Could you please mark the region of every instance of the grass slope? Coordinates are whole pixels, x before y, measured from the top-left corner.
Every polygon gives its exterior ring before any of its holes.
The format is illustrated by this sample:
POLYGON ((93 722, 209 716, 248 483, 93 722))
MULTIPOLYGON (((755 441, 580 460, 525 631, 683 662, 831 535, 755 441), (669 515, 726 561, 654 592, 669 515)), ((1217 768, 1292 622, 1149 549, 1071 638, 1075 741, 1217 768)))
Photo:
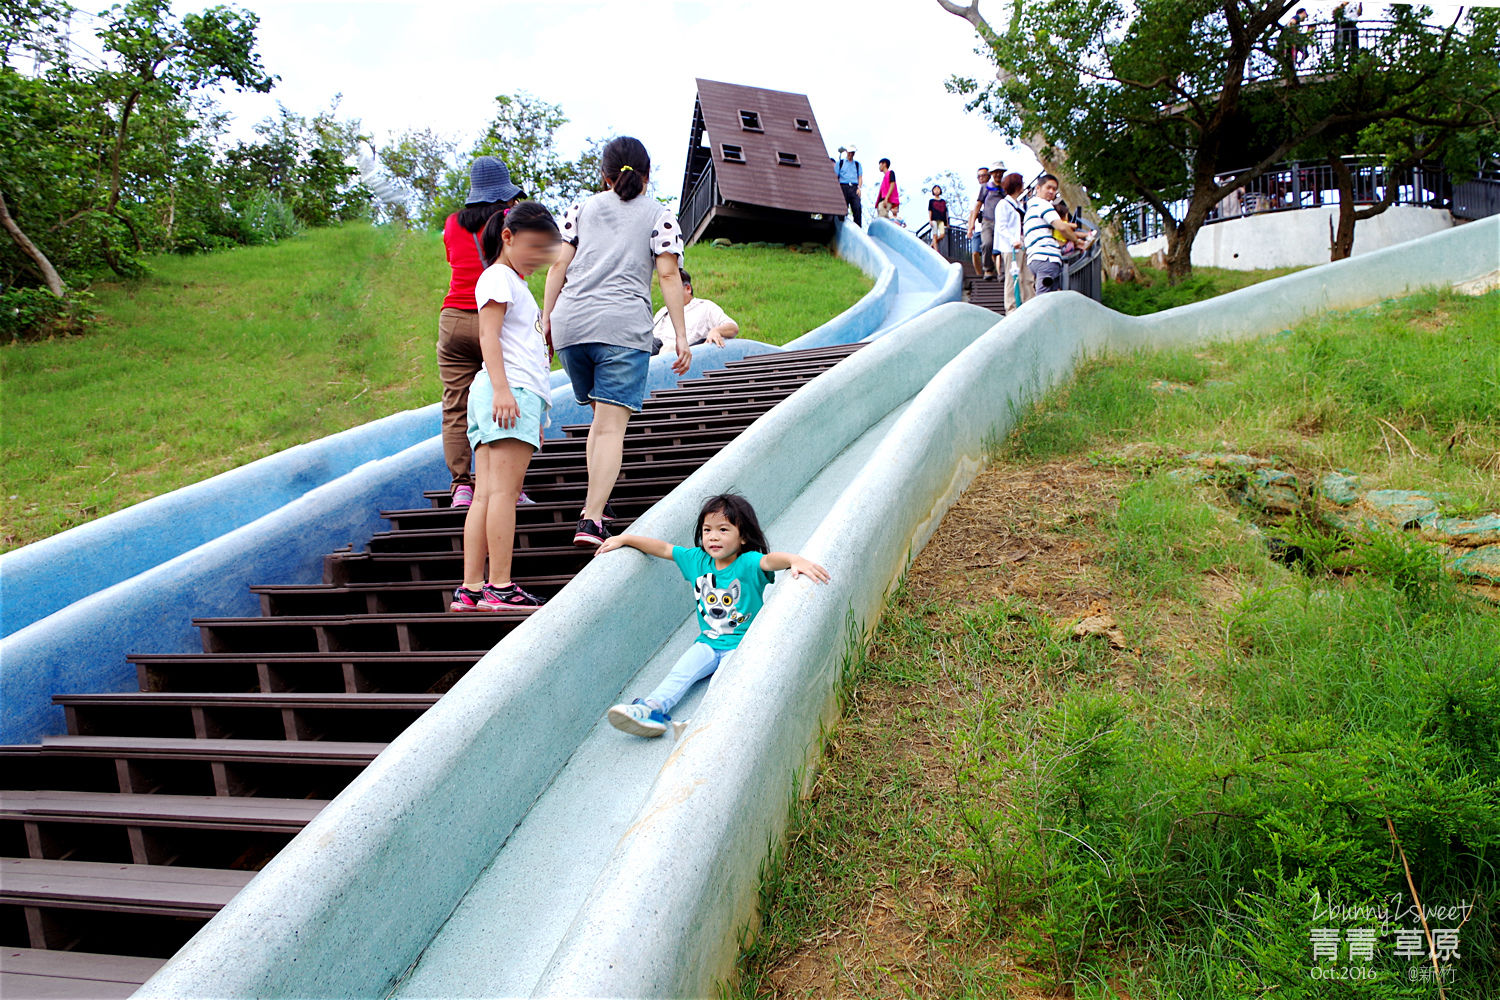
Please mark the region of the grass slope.
POLYGON ((1105 282, 1100 299, 1104 305, 1126 314, 1141 315, 1186 305, 1301 270, 1296 267, 1274 269, 1236 270, 1196 266, 1188 278, 1176 285, 1169 284, 1166 272, 1151 267, 1147 259, 1136 258, 1141 280, 1135 283, 1105 282))
MULTIPOLYGON (((276 246, 237 249, 202 257, 157 257, 147 278, 95 287, 102 328, 89 337, 0 346, 0 438, 3 547, 9 549, 289 447, 441 398, 435 359, 436 315, 449 278, 439 234, 358 225, 308 231, 276 246)), ((728 250, 704 246, 687 251, 697 288, 740 320, 743 335, 780 344, 814 327, 856 302, 872 283, 853 267, 828 255, 800 255, 765 249, 728 250)), ((543 275, 531 279, 540 300, 543 275)))
POLYGON ((1242 509, 1221 491, 1162 476, 1168 457, 1203 447, 1296 457, 1300 468, 1353 468, 1372 486, 1445 485, 1479 509, 1499 509, 1500 415, 1493 407, 1500 292, 1476 300, 1436 293, 1308 322, 1278 338, 1094 362, 1032 409, 941 524, 846 675, 843 720, 828 740, 812 794, 794 808, 787 844, 764 881, 762 930, 744 954, 731 997, 1381 998, 1438 996, 1429 961, 1397 954, 1402 941, 1424 953, 1405 866, 1437 934, 1447 930, 1460 957, 1442 963, 1447 997, 1469 1000, 1500 994, 1496 925, 1500 901, 1500 609, 1455 588, 1417 541, 1398 539, 1356 547, 1348 575, 1298 571, 1274 562, 1242 509), (1313 933, 1337 933, 1339 959, 1314 961, 1313 933), (1379 433, 1376 416, 1403 430, 1423 457, 1379 433), (1349 956, 1350 941, 1372 934, 1372 960, 1349 956), (1383 922, 1331 906, 1393 908, 1383 922), (1161 379, 1188 389, 1151 390, 1161 379))

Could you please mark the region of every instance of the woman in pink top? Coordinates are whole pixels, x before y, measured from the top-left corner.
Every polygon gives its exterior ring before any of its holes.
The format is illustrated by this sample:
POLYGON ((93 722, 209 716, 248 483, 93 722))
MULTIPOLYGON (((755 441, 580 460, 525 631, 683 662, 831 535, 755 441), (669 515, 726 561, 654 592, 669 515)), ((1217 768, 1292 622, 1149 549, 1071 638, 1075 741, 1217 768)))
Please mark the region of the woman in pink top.
POLYGON ((473 500, 472 452, 467 434, 469 388, 484 361, 480 349, 478 311, 474 293, 475 285, 484 268, 479 246, 480 235, 490 217, 509 208, 525 195, 511 180, 507 166, 495 156, 476 157, 470 169, 471 186, 464 208, 448 217, 443 230, 444 251, 451 270, 450 288, 440 310, 437 358, 443 387, 442 434, 445 461, 452 476, 450 491, 453 507, 467 507, 473 500))
POLYGON ((877 162, 882 173, 882 178, 877 197, 877 213, 880 218, 894 219, 899 213, 899 193, 894 172, 890 167, 890 159, 882 158, 877 162))

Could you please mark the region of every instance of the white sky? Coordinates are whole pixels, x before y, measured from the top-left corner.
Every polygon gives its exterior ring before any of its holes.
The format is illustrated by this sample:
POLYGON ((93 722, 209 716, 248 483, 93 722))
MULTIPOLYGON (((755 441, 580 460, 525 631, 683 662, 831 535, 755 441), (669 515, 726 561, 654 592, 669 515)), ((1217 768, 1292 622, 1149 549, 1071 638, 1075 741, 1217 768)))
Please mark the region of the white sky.
MULTIPOLYGON (((259 47, 266 70, 282 78, 270 95, 224 94, 220 104, 236 116, 236 132, 245 134, 279 102, 308 115, 342 92, 340 115, 359 118, 378 141, 408 128, 428 127, 472 141, 492 117, 494 95, 524 90, 561 106, 571 122, 557 137, 563 155, 576 156, 586 137, 630 133, 644 142, 654 159, 656 184, 665 197, 679 193, 693 106, 695 77, 807 93, 830 153, 852 140, 865 169, 867 194, 880 156, 890 157, 902 187, 908 223, 925 221, 925 196, 915 201, 922 179, 951 168, 964 178, 972 196, 974 167, 999 159, 1025 173, 1039 169, 1028 150, 1011 146, 942 85, 952 72, 987 79, 994 71, 974 50, 978 39, 969 25, 928 0, 729 0, 722 2, 527 0, 412 2, 306 2, 290 0, 231 0, 260 16, 259 47)), ((176 0, 176 13, 209 7, 209 0, 176 0)))
MULTIPOLYGON (((1029 177, 1040 169, 1034 158, 943 89, 953 72, 987 81, 993 74, 968 23, 943 11, 934 0, 631 0, 603 3, 586 0, 357 0, 175 0, 177 14, 225 1, 259 14, 258 45, 266 70, 282 79, 269 95, 226 93, 217 99, 236 118, 232 134, 244 137, 281 102, 300 114, 313 114, 341 92, 340 116, 358 118, 378 143, 408 128, 426 128, 457 137, 463 150, 492 118, 494 95, 524 90, 561 106, 572 122, 556 137, 563 156, 577 155, 586 137, 631 134, 643 141, 654 158, 656 187, 673 198, 680 189, 697 77, 807 93, 830 153, 851 140, 865 169, 868 200, 879 157, 891 158, 903 191, 904 217, 914 228, 925 219, 925 178, 953 169, 974 195, 974 167, 1000 159, 1029 177)), ((90 18, 74 21, 74 40, 89 46, 90 18)), ((1331 1, 1305 4, 1316 22, 1327 19, 1331 1)), ((980 6, 992 18, 1003 17, 1004 4, 991 0, 980 6)), ((1364 17, 1380 17, 1385 4, 1366 3, 1364 17)), ((1438 3, 1439 19, 1457 5, 1438 3)), ((950 211, 964 212, 949 190, 950 211)))

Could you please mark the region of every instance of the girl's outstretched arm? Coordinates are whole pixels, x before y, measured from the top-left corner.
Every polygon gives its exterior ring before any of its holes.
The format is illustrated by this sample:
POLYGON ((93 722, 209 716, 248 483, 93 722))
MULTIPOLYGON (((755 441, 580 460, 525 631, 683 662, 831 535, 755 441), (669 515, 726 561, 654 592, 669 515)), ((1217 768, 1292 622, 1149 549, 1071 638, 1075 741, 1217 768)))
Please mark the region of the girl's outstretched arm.
POLYGON ((772 552, 764 555, 760 562, 760 568, 767 571, 790 570, 794 578, 801 575, 807 575, 816 582, 827 583, 830 579, 830 575, 824 567, 793 553, 772 552))
POLYGON ((597 555, 623 547, 632 547, 648 555, 664 559, 672 559, 673 547, 671 543, 645 536, 625 534, 609 537, 595 550, 597 555))

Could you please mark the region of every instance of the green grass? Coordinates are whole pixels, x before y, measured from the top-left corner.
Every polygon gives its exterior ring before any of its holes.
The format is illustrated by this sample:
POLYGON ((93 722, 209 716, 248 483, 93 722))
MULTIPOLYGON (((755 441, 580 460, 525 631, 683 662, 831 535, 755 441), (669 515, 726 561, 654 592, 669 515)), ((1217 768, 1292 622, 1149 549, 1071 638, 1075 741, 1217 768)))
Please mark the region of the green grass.
POLYGON ((793 808, 788 839, 763 883, 763 921, 725 994, 740 998, 791 997, 1382 998, 1438 996, 1383 927, 1366 980, 1312 979, 1311 931, 1375 928, 1371 918, 1327 916, 1327 905, 1411 904, 1404 863, 1425 906, 1471 906, 1446 996, 1469 1000, 1500 994, 1500 866, 1500 610, 1456 588, 1421 541, 1391 534, 1347 553, 1346 576, 1306 575, 1278 564, 1221 492, 1160 476, 1161 455, 1206 447, 1296 446, 1376 480, 1433 477, 1473 489, 1472 510, 1496 510, 1493 482, 1500 418, 1494 406, 1496 293, 1474 300, 1438 293, 1310 322, 1277 339, 1089 363, 1074 381, 1031 407, 964 503, 1010 496, 940 528, 934 539, 987 564, 975 526, 994 525, 997 548, 1029 550, 1027 562, 987 572, 919 562, 846 672, 841 723, 828 739, 813 794, 793 808), (1083 607, 1104 599, 1127 648, 1070 635, 1083 607), (1363 427, 1376 414, 1400 427, 1430 459, 1402 458, 1363 427), (1049 508, 1006 483, 1042 475, 1059 487, 1049 508), (1154 378, 1185 382, 1193 392, 1165 394, 1144 389, 1154 378), (1105 480, 1108 503, 1065 476, 1105 480), (1445 447, 1457 423, 1472 440, 1445 447))
POLYGON ((1474 509, 1500 507, 1500 429, 1496 400, 1500 398, 1500 293, 1471 297, 1449 292, 1431 292, 1362 309, 1315 318, 1275 337, 1084 361, 1072 382, 1026 414, 1007 442, 1006 457, 1031 461, 1088 450, 1109 451, 1129 441, 1141 455, 1156 449, 1219 450, 1230 440, 1237 450, 1266 454, 1312 469, 1356 468, 1374 475, 1390 488, 1442 488, 1460 494, 1474 509), (1187 392, 1160 392, 1151 387, 1158 380, 1189 387, 1187 392))
POLYGON ((1244 271, 1207 267, 1195 267, 1188 278, 1176 285, 1169 284, 1166 272, 1150 267, 1147 260, 1138 258, 1136 262, 1141 275, 1141 281, 1137 283, 1106 282, 1102 291, 1102 304, 1121 312, 1138 316, 1203 300, 1296 271, 1302 268, 1265 269, 1244 271))
MULTIPOLYGON (((87 337, 0 346, 0 438, 3 547, 10 549, 291 446, 441 398, 435 359, 436 315, 449 278, 439 234, 358 225, 310 231, 275 246, 242 248, 201 257, 154 257, 147 278, 95 286, 100 328, 87 337)), ((853 267, 828 255, 693 247, 686 256, 700 292, 719 301, 741 324, 743 335, 779 343, 812 329, 859 299, 871 283, 853 267)), ((543 275, 530 280, 540 300, 543 275)))

